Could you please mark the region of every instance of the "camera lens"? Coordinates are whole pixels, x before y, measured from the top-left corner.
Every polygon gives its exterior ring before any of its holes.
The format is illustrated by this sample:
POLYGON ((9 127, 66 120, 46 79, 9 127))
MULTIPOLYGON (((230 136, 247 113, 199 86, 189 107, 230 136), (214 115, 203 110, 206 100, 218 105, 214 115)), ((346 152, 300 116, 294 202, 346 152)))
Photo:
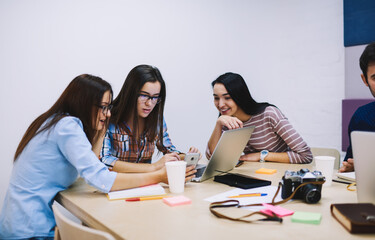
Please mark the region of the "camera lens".
POLYGON ((303 191, 303 199, 308 203, 317 203, 321 198, 321 192, 317 189, 316 185, 312 184, 308 184, 302 188, 305 188, 301 191, 303 191))

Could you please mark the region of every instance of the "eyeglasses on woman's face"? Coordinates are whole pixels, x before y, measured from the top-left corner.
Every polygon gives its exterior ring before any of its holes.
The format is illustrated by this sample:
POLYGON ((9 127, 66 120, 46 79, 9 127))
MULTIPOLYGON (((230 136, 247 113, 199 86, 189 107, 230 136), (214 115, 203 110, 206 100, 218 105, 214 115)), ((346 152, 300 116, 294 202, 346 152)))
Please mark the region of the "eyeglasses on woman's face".
POLYGON ((108 114, 108 111, 111 111, 113 107, 113 105, 111 104, 109 105, 104 105, 98 106, 102 111, 103 114, 106 115, 108 114))
POLYGON ((161 99, 161 97, 157 96, 151 96, 143 94, 139 94, 138 98, 140 102, 145 103, 149 100, 151 100, 152 105, 153 104, 157 104, 160 103, 161 99))

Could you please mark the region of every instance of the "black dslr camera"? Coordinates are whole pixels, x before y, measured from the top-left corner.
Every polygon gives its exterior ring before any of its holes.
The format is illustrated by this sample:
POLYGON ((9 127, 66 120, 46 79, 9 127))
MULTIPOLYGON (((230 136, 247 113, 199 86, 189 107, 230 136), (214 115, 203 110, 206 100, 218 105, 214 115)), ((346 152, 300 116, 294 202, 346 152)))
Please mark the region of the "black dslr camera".
POLYGON ((317 203, 321 198, 322 184, 314 184, 314 182, 318 182, 325 181, 325 178, 320 171, 315 171, 311 172, 307 169, 302 169, 296 172, 287 170, 282 178, 282 190, 281 195, 283 199, 287 198, 294 192, 297 187, 303 183, 312 182, 300 188, 299 188, 293 197, 293 199, 302 199, 308 203, 317 203))

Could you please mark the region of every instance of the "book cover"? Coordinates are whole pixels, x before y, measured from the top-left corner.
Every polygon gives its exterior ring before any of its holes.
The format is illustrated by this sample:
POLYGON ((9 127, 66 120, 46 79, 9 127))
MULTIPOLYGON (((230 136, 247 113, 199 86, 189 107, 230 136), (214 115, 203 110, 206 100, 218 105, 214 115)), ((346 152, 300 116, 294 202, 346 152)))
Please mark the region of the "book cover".
POLYGON ((109 200, 117 200, 130 198, 139 197, 149 196, 164 195, 166 194, 165 189, 159 184, 154 184, 152 185, 151 185, 135 188, 117 191, 109 192, 107 196, 109 200))
POLYGON ((370 203, 346 203, 344 204, 331 204, 331 213, 336 220, 342 225, 351 233, 375 233, 375 205, 370 203))

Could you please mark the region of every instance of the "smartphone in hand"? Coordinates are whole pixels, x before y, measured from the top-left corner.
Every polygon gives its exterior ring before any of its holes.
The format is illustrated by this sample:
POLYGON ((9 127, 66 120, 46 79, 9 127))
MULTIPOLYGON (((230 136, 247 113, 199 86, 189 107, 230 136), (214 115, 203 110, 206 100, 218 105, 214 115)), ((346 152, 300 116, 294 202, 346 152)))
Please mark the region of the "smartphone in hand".
POLYGON ((196 165, 198 163, 199 159, 199 153, 186 153, 184 160, 187 162, 187 166, 196 165))

